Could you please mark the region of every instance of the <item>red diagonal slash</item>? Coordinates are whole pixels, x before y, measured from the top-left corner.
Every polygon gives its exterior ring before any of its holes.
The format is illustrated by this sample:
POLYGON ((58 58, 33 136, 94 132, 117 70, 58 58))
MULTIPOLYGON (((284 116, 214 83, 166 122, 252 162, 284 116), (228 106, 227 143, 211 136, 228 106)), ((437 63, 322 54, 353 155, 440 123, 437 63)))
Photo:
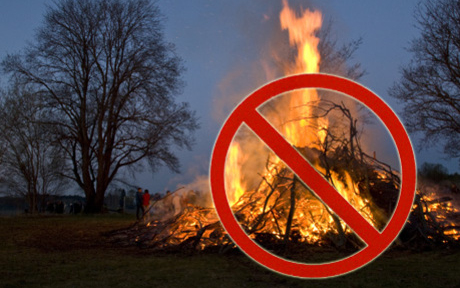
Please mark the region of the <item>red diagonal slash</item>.
POLYGON ((344 221, 348 224, 351 229, 364 241, 369 245, 374 242, 381 235, 378 231, 354 209, 342 195, 308 163, 309 162, 297 152, 276 129, 271 126, 257 111, 253 111, 250 115, 246 115, 244 121, 259 137, 294 173, 326 204, 344 221))

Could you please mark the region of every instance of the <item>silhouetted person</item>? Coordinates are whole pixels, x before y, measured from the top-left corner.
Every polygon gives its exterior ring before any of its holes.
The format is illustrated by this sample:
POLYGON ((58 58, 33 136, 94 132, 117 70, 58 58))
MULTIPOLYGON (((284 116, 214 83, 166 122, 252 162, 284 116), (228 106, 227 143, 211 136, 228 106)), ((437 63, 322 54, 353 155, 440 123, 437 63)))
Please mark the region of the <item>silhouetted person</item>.
POLYGON ((65 206, 63 202, 64 201, 59 200, 56 205, 56 208, 55 212, 59 214, 63 214, 64 212, 65 206))
POLYGON ((137 219, 140 219, 141 215, 142 217, 144 213, 143 200, 143 193, 141 188, 138 188, 138 190, 136 194, 136 215, 137 219))
POLYGON ((120 207, 119 208, 121 211, 121 213, 124 213, 125 205, 125 201, 126 193, 124 189, 122 189, 121 192, 120 196, 119 205, 120 207))

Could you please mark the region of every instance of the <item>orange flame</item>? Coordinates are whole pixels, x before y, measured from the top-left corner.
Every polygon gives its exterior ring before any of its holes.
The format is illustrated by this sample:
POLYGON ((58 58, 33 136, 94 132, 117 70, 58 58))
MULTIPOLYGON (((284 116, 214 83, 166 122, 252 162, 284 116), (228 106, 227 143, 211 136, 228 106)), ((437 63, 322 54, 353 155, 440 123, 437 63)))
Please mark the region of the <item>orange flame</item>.
POLYGON ((315 73, 319 72, 320 54, 318 50, 318 46, 320 39, 314 35, 321 28, 322 22, 322 14, 318 11, 305 10, 298 18, 295 11, 288 6, 287 0, 283 0, 283 9, 280 14, 280 22, 282 30, 288 30, 289 34, 289 39, 290 45, 298 48, 298 55, 294 66, 290 68, 290 71, 286 71, 286 74, 309 73, 315 73))
MULTIPOLYGON (((289 210, 290 203, 281 191, 288 189, 285 187, 278 191, 272 191, 280 179, 275 179, 275 174, 283 170, 284 165, 278 157, 271 155, 270 160, 261 176, 263 180, 257 190, 247 194, 255 195, 249 200, 246 196, 246 185, 241 175, 242 163, 249 155, 245 157, 242 153, 240 145, 234 140, 227 155, 226 170, 226 190, 228 194, 229 202, 234 211, 244 215, 249 230, 253 229, 252 224, 271 211, 273 215, 270 221, 265 222, 264 231, 280 238, 285 234, 286 218, 271 209, 276 206, 287 206, 283 210, 289 210), (251 209, 245 211, 248 201, 253 201, 251 209), (271 193, 271 197, 267 197, 268 193, 271 193), (253 204, 257 201, 257 206, 253 204)), ((318 47, 320 40, 316 35, 322 24, 322 14, 318 11, 304 10, 300 15, 289 7, 287 0, 283 0, 283 8, 280 14, 280 21, 281 29, 288 32, 290 45, 297 50, 297 56, 293 65, 286 65, 285 75, 303 73, 318 73, 320 69, 320 54, 318 47)), ((289 94, 289 112, 280 130, 289 143, 299 148, 315 148, 319 150, 326 139, 329 122, 326 118, 314 117, 313 104, 321 100, 316 89, 306 89, 289 94)), ((339 229, 331 211, 315 196, 306 191, 299 195, 293 217, 297 224, 298 231, 303 239, 311 243, 319 241, 321 236, 329 231, 339 229)), ((373 215, 368 201, 359 195, 357 186, 347 172, 342 175, 331 172, 328 179, 345 199, 370 222, 374 225, 373 215)), ((326 174, 325 169, 318 165, 314 166, 322 175, 326 174)), ((347 230, 346 224, 340 221, 340 229, 347 230)), ((292 173, 285 177, 293 177, 292 173)))
MULTIPOLYGON (((283 0, 283 8, 280 14, 280 18, 281 30, 288 30, 290 45, 297 48, 298 53, 294 65, 285 67, 285 75, 304 73, 318 73, 320 70, 320 54, 318 50, 318 46, 320 39, 314 34, 321 28, 322 22, 322 14, 318 11, 305 10, 298 16, 296 12, 289 7, 287 0, 283 0)), ((311 107, 305 104, 310 103, 320 100, 316 89, 310 89, 301 91, 297 93, 292 93, 290 103, 290 112, 288 121, 284 124, 284 135, 292 144, 298 147, 305 147, 310 146, 319 140, 320 143, 324 142, 326 136, 325 129, 328 125, 327 119, 318 119, 312 120, 312 116, 313 112, 311 107), (312 124, 320 129, 313 133, 308 129, 312 124)))
POLYGON ((236 142, 232 142, 231 146, 228 152, 225 170, 226 189, 228 197, 229 203, 231 206, 236 203, 241 196, 246 190, 246 186, 243 181, 241 170, 241 164, 243 160, 240 145, 236 142))

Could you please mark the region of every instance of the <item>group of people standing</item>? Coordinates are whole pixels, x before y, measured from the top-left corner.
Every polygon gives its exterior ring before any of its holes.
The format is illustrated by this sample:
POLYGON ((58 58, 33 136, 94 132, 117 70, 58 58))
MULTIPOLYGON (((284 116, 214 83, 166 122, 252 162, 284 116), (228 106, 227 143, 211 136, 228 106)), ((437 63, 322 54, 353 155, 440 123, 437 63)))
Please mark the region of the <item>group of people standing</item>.
POLYGON ((138 192, 136 194, 136 215, 137 219, 138 219, 142 218, 145 212, 149 205, 150 201, 150 195, 148 190, 146 189, 143 193, 142 188, 138 188, 138 192), (141 211, 141 215, 140 213, 141 211))

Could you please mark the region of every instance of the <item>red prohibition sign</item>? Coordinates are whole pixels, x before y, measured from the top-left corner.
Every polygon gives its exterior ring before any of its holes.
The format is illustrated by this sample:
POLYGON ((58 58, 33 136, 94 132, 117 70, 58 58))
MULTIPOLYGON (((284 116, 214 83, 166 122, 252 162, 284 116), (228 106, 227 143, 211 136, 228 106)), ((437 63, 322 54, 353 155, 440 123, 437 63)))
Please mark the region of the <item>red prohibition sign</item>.
POLYGON ((260 264, 279 273, 302 278, 322 278, 336 276, 350 272, 363 266, 379 256, 395 239, 404 225, 410 212, 414 200, 416 181, 416 168, 414 154, 410 140, 402 124, 389 106, 374 93, 357 83, 347 79, 327 74, 300 74, 279 79, 260 88, 254 92, 238 105, 226 121, 216 141, 212 155, 210 179, 213 198, 216 209, 222 223, 231 238, 247 255, 260 264), (283 93, 304 88, 316 88, 336 91, 353 97, 368 107, 382 120, 394 139, 399 155, 401 167, 401 188, 398 203, 392 216, 383 231, 378 231, 368 222, 295 150, 271 124, 257 112, 257 108, 266 101, 283 93), (257 244, 246 234, 237 221, 229 205, 225 190, 225 164, 227 153, 234 136, 238 129, 244 123, 249 126, 268 147, 301 179, 366 243, 366 247, 349 257, 328 263, 312 264, 300 263, 284 259, 272 254, 257 244))

